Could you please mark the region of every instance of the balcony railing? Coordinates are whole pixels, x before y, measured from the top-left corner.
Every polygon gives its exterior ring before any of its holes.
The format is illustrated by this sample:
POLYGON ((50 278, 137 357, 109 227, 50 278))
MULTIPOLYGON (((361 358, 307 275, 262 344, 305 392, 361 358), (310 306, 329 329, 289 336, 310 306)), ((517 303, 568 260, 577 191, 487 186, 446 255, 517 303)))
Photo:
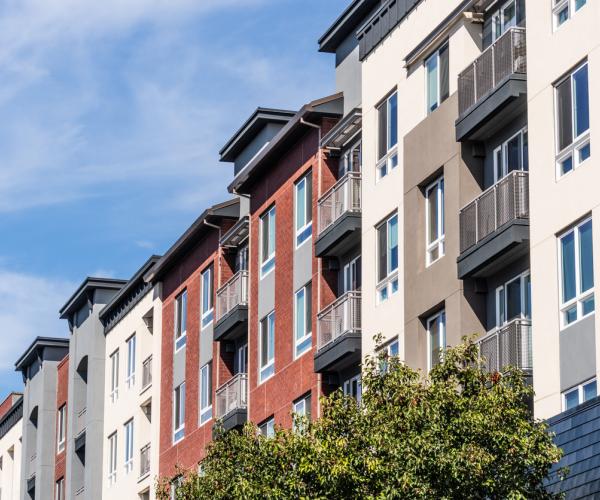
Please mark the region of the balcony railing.
POLYGON ((150 460, 151 444, 149 443, 140 449, 140 478, 147 476, 150 472, 150 460))
POLYGON ((142 368, 142 392, 149 387, 152 383, 152 356, 150 356, 144 360, 142 368))
POLYGON ((76 437, 83 433, 86 429, 86 408, 84 407, 83 409, 78 412, 77 416, 75 433, 75 437, 76 437))
POLYGON ((217 418, 222 418, 231 412, 237 410, 242 410, 247 408, 248 381, 248 377, 246 373, 241 373, 236 375, 226 383, 217 389, 216 393, 217 413, 217 418))
POLYGON ((224 285, 217 291, 217 322, 235 307, 239 305, 247 305, 248 299, 248 271, 243 270, 238 272, 224 285))
POLYGON ((532 370, 532 352, 531 321, 524 319, 516 319, 493 331, 482 338, 478 342, 481 357, 485 359, 485 367, 490 372, 501 372, 506 366, 512 366, 524 370, 532 370))
POLYGON ((348 172, 330 189, 318 200, 318 232, 320 234, 337 221, 340 217, 346 213, 360 213, 361 209, 361 172, 348 172))
POLYGON ((318 314, 318 326, 317 349, 321 349, 341 336, 346 333, 352 332, 361 333, 361 291, 352 291, 346 293, 335 301, 318 314))
POLYGON ((458 81, 459 115, 463 115, 478 102, 490 93, 507 77, 514 74, 526 74, 527 70, 526 53, 526 28, 515 28, 510 29, 499 38, 489 47, 468 67, 459 74, 458 81))
POLYGON ((508 222, 518 219, 529 219, 528 171, 513 171, 508 175, 482 193, 481 195, 462 209, 459 214, 460 222, 460 249, 461 253, 473 246, 508 222))

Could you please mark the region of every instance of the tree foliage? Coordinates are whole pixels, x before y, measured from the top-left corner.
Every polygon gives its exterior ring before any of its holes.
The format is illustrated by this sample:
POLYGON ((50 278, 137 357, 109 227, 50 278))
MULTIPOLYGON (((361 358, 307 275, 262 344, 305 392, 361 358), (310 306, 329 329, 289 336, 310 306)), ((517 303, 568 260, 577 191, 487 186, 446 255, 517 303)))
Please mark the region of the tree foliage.
MULTIPOLYGON (((393 358, 379 357, 368 359, 363 366, 363 394, 361 405, 337 391, 321 401, 321 418, 313 422, 302 422, 302 431, 296 432, 278 428, 271 439, 260 435, 254 425, 248 423, 242 431, 217 432, 218 438, 210 444, 200 472, 186 473, 177 492, 177 499, 348 499, 402 498, 411 499, 514 499, 553 498, 543 487, 543 481, 552 465, 559 460, 561 452, 553 443, 544 423, 532 419, 527 403, 533 395, 521 372, 510 368, 503 374, 485 372, 479 361, 477 347, 466 338, 463 344, 445 351, 444 360, 426 376, 393 358)), ((161 491, 165 494, 168 483, 163 481, 161 491)))

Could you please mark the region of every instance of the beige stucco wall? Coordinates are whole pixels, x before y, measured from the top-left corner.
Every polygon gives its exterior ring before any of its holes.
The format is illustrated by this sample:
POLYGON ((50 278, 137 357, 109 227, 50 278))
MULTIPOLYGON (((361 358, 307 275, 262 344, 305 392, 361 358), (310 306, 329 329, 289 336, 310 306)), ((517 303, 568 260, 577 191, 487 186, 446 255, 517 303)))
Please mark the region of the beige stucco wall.
POLYGON ((3 499, 16 499, 20 498, 21 466, 21 456, 22 418, 18 423, 11 428, 8 432, 0 441, 0 456, 2 459, 2 470, 0 470, 0 488, 3 499), (12 453, 8 452, 12 449, 12 453))

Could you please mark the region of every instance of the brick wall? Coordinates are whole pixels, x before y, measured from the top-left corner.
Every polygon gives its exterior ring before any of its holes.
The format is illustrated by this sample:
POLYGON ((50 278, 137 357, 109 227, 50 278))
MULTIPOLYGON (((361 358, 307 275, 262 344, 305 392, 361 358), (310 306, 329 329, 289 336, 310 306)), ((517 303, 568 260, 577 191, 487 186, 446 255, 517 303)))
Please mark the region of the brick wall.
MULTIPOLYGON (((57 390, 56 409, 58 410, 64 405, 68 404, 68 385, 69 363, 69 358, 67 355, 57 366, 57 390)), ((55 482, 62 478, 64 478, 66 473, 66 459, 65 455, 66 451, 66 440, 69 434, 69 430, 68 427, 65 431, 65 449, 56 455, 55 466, 55 482)))

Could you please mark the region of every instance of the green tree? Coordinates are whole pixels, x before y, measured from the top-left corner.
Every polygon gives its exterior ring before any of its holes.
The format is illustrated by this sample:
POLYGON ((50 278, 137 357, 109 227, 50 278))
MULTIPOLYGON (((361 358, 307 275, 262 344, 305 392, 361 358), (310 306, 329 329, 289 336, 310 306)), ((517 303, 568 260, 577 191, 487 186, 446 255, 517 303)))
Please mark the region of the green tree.
MULTIPOLYGON (((322 417, 314 422, 302 422, 301 431, 277 429, 273 438, 262 437, 251 423, 241 431, 217 432, 217 438, 209 447, 199 473, 187 473, 177 493, 177 499, 345 499, 349 498, 464 499, 515 499, 554 498, 543 489, 543 480, 561 455, 543 423, 532 418, 527 403, 533 394, 520 371, 510 368, 502 374, 486 372, 478 358, 477 346, 466 338, 464 343, 445 352, 444 360, 426 376, 394 359, 381 356, 368 359, 363 367, 363 397, 360 405, 337 391, 321 401, 322 417)), ((168 482, 163 481, 160 489, 165 495, 168 482)))

